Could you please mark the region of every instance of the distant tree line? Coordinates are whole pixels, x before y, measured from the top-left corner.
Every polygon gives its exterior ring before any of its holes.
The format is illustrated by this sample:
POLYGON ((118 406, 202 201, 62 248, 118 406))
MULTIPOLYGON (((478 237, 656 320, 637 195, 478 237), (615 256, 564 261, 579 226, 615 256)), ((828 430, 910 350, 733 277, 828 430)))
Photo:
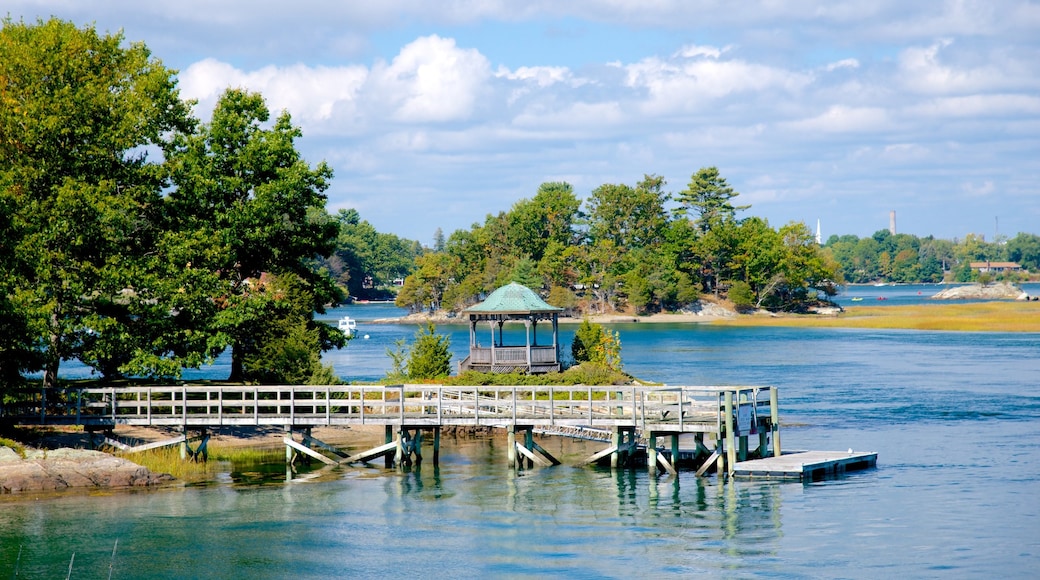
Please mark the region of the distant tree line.
MULTIPOLYGON (((841 267, 842 276, 849 283, 889 282, 898 283, 931 282, 970 282, 978 279, 980 271, 971 268, 971 262, 1014 262, 1031 272, 1040 272, 1040 236, 1022 232, 1010 239, 1000 238, 988 243, 981 236, 970 234, 959 240, 947 240, 930 237, 921 238, 908 234, 892 234, 887 230, 880 230, 870 237, 860 238, 854 235, 830 236, 824 248, 841 267)), ((998 276, 1018 279, 1026 274, 1006 273, 998 276)))
POLYGON ((463 309, 497 287, 514 280, 541 292, 551 304, 577 312, 598 313, 622 311, 641 313, 680 309, 706 293, 723 299, 726 295, 740 306, 799 311, 835 293, 841 277, 839 266, 817 245, 810 230, 802 223, 790 223, 776 230, 759 217, 738 218, 737 212, 749 208, 732 204, 738 195, 713 166, 695 172, 687 188, 673 195, 664 191, 665 183, 660 176, 646 175, 638 184, 605 184, 595 188, 583 204, 568 183, 552 182, 542 184, 533 198, 520 200, 509 211, 487 216, 484 222, 452 233, 439 249, 420 255, 397 298, 397 304, 417 311, 430 308, 463 309))

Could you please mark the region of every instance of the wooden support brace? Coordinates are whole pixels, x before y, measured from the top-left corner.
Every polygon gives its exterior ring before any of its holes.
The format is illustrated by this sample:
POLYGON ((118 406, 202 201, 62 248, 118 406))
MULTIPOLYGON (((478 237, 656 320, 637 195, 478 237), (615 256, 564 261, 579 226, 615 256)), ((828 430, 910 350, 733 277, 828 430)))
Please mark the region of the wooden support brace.
POLYGON ((530 461, 545 467, 549 467, 553 464, 529 450, 518 442, 516 444, 516 448, 519 453, 530 461))
POLYGON ((586 459, 582 463, 583 465, 587 464, 591 464, 595 463, 604 458, 617 452, 618 450, 617 446, 612 446, 594 454, 586 459))
POLYGON ((534 450, 538 452, 542 455, 552 463, 552 465, 559 465, 562 463, 550 453, 538 444, 536 442, 532 442, 534 450))
POLYGON ((663 454, 659 453, 657 455, 657 463, 661 465, 669 474, 673 475, 677 475, 677 470, 668 460, 663 454))
POLYGON ((703 476, 711 467, 714 462, 721 456, 719 450, 717 449, 712 452, 712 453, 697 470, 695 474, 699 477, 703 476))
POLYGON ((308 434, 304 434, 302 437, 304 444, 312 448, 317 447, 329 452, 336 456, 337 460, 345 457, 345 454, 340 450, 335 447, 315 438, 308 434))
POLYGON ((287 436, 282 439, 287 447, 311 457, 329 465, 334 465, 338 462, 319 453, 287 436))
POLYGON ((396 450, 397 446, 396 440, 383 445, 348 457, 339 461, 339 463, 343 463, 345 464, 359 462, 367 462, 372 459, 381 456, 386 456, 396 450))

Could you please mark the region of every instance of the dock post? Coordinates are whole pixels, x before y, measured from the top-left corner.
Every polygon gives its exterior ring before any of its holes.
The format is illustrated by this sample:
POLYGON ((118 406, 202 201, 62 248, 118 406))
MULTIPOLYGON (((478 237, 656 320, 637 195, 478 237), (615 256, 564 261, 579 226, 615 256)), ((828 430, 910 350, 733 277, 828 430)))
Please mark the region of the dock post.
POLYGON ((731 476, 736 462, 736 443, 734 433, 733 409, 734 405, 733 394, 732 390, 724 392, 724 406, 725 420, 724 424, 725 434, 726 460, 727 474, 731 476))
POLYGON ((511 467, 515 469, 517 466, 517 460, 516 439, 515 435, 516 425, 511 423, 507 428, 507 459, 511 467))
POLYGON ((671 441, 671 461, 674 468, 678 469, 679 451, 679 434, 672 433, 670 437, 671 441))
POLYGON ((616 469, 619 465, 619 461, 620 455, 619 451, 623 438, 622 427, 615 427, 612 433, 612 445, 614 449, 610 457, 610 465, 611 469, 616 469))
MULTIPOLYGON (((385 426, 385 438, 384 443, 389 444, 393 442, 393 427, 389 424, 385 426)), ((389 468, 393 467, 394 456, 388 452, 384 457, 385 468, 389 468)))
POLYGON ((434 428, 433 451, 433 462, 434 466, 439 466, 439 452, 441 429, 440 425, 434 428))
POLYGON ((402 424, 398 429, 396 443, 396 450, 394 456, 394 467, 400 467, 405 459, 404 440, 407 432, 402 424))
POLYGON ((651 477, 656 476, 658 472, 657 463, 657 434, 650 430, 647 443, 647 455, 648 471, 651 477))
POLYGON ((422 439, 422 432, 421 428, 416 428, 413 440, 413 449, 415 457, 415 462, 417 465, 422 463, 423 459, 421 451, 422 439))
MULTIPOLYGON (((528 426, 525 432, 525 448, 532 452, 535 448, 534 441, 534 437, 533 426, 528 426)), ((534 461, 528 457, 526 460, 526 465, 529 469, 534 467, 534 461)))
POLYGON ((771 429, 773 437, 773 456, 780 457, 782 453, 781 449, 780 428, 778 412, 778 394, 776 386, 770 387, 770 417, 771 429))
MULTIPOLYGON (((287 465, 292 465, 295 455, 294 449, 290 446, 286 444, 285 456, 287 465)), ((286 438, 291 439, 293 438, 293 431, 291 426, 286 426, 285 430, 286 432, 286 438)))

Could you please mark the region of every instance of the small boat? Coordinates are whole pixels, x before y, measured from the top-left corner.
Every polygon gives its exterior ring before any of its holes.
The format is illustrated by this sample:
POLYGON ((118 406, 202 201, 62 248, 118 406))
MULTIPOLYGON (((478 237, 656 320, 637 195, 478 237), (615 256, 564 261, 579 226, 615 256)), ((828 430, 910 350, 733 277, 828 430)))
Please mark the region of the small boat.
POLYGON ((853 297, 851 300, 851 301, 856 302, 862 301, 864 299, 861 297, 853 297))
POLYGON ((353 336, 357 329, 356 321, 348 316, 343 316, 338 322, 338 329, 344 333, 348 337, 353 336))

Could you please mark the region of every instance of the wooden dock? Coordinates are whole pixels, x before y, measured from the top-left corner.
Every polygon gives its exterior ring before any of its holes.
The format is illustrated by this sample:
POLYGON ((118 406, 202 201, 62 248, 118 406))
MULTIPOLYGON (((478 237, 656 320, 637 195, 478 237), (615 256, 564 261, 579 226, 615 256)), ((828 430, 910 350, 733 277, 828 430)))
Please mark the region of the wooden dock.
POLYGON ((736 463, 733 468, 733 475, 740 478, 796 480, 803 481, 814 481, 843 475, 847 472, 876 468, 877 452, 858 452, 850 451, 807 451, 787 452, 783 455, 750 460, 736 463))
POLYGON ((770 386, 455 386, 408 384, 380 386, 339 385, 331 386, 277 385, 241 386, 235 385, 166 385, 40 390, 2 408, 4 419, 24 424, 51 425, 80 425, 92 432, 108 432, 118 425, 169 427, 182 433, 164 443, 181 445, 182 456, 205 459, 209 433, 224 427, 284 427, 287 461, 290 465, 300 453, 328 464, 365 463, 382 456, 388 466, 421 461, 423 440, 432 442, 433 462, 438 462, 441 427, 490 426, 507 430, 509 444, 508 460, 517 467, 559 464, 534 438, 535 433, 600 439, 607 445, 582 463, 609 462, 610 467, 633 467, 645 456, 650 473, 676 473, 677 459, 695 467, 698 476, 713 470, 720 475, 809 479, 875 465, 877 455, 831 454, 788 455, 781 452, 777 388, 770 386), (362 453, 346 454, 312 437, 314 426, 384 425, 385 443, 362 453), (692 434, 696 448, 679 450, 679 436, 692 434))

